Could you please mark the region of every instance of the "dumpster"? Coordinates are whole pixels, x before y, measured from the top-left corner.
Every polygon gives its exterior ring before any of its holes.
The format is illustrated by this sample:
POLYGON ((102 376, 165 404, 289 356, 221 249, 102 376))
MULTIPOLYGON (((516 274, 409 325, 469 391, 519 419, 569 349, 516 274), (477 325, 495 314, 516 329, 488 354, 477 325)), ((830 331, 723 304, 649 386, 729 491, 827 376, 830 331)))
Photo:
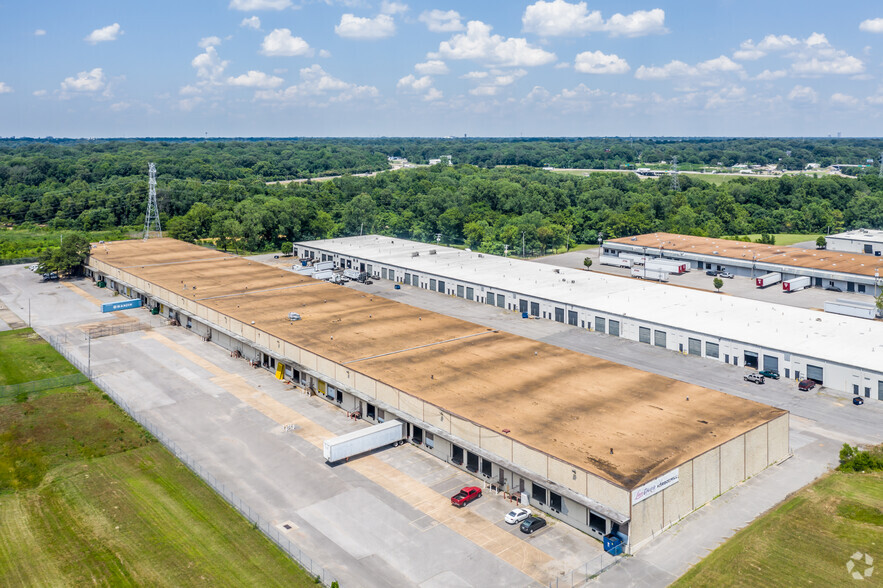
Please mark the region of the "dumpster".
POLYGON ((604 550, 610 554, 615 556, 622 555, 623 547, 622 539, 618 535, 612 534, 604 535, 603 542, 604 550))
POLYGON ((528 312, 522 312, 522 318, 526 319, 529 318, 528 312))
POLYGON ((159 313, 159 307, 152 307, 150 311, 152 315, 158 315, 159 313))
POLYGON ((301 259, 300 262, 303 267, 306 267, 307 265, 307 259, 301 259))
POLYGON ((394 289, 399 290, 401 289, 401 285, 399 284, 395 284, 394 287, 394 289))

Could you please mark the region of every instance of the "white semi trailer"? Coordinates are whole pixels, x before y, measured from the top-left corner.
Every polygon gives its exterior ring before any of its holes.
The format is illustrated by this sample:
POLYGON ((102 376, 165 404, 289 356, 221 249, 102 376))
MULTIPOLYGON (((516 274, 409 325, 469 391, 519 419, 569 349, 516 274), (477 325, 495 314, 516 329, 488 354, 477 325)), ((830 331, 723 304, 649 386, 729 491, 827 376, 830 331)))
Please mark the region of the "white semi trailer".
POLYGON ((781 273, 776 272, 772 272, 756 278, 755 280, 757 288, 764 288, 780 282, 781 282, 781 273))
POLYGON ((812 277, 804 276, 802 277, 798 277, 783 281, 782 284, 784 292, 795 292, 810 287, 812 282, 812 277))
POLYGON ((393 420, 323 441, 323 454, 326 461, 332 463, 382 447, 399 443, 406 438, 406 424, 398 420, 393 420))
POLYGON ((662 270, 647 269, 646 267, 631 267, 631 273, 632 277, 654 280, 665 282, 668 282, 669 272, 662 270))
POLYGON ((602 255, 598 258, 601 265, 608 265, 618 267, 630 268, 632 265, 632 260, 623 257, 619 257, 614 255, 602 255))
POLYGON ((688 262, 675 260, 656 258, 658 259, 648 259, 645 264, 645 268, 660 271, 665 271, 669 273, 680 274, 685 273, 689 268, 688 262))

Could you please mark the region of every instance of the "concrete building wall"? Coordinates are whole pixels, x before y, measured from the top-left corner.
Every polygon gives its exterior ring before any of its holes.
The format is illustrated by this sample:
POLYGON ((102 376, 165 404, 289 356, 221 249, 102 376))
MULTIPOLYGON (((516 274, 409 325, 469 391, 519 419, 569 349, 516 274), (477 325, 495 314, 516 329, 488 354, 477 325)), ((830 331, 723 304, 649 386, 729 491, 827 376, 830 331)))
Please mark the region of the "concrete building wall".
POLYGON ((768 436, 767 423, 755 429, 744 434, 745 442, 745 477, 751 477, 756 475, 766 467, 768 463, 768 436))
POLYGON ((663 501, 663 525, 667 526, 675 523, 688 514, 694 509, 693 502, 693 465, 692 460, 678 468, 679 478, 678 483, 662 491, 663 501))
POLYGON ((656 534, 662 531, 665 526, 663 516, 664 501, 663 493, 658 493, 646 499, 631 507, 630 540, 632 547, 639 545, 646 540, 652 538, 656 534))
POLYGON ((720 493, 725 492, 745 479, 745 441, 744 436, 739 436, 724 444, 720 448, 720 493))
POLYGON ((721 493, 720 486, 720 448, 717 447, 692 460, 693 506, 697 508, 717 497, 721 493))

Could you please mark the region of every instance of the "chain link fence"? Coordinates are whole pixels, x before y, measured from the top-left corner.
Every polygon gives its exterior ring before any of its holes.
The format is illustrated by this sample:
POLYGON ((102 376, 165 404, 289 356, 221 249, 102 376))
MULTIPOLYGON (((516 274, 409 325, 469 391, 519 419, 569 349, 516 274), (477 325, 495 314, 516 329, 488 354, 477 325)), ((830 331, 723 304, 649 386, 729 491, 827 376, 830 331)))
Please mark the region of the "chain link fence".
POLYGON ((86 330, 85 333, 92 339, 144 330, 151 330, 153 326, 139 321, 132 321, 134 322, 119 323, 101 324, 86 330))
MULTIPOLYGON (((90 377, 93 383, 131 417, 162 443, 165 448, 184 464, 267 537, 309 573, 324 585, 329 586, 338 580, 330 572, 310 557, 296 544, 290 541, 281 530, 261 516, 222 482, 218 480, 196 460, 183 451, 178 445, 145 417, 131 409, 126 401, 121 397, 100 377, 90 377)), ((49 336, 48 341, 61 354, 85 375, 90 370, 62 344, 63 337, 49 336)))
POLYGON ((30 263, 35 263, 39 261, 38 257, 27 257, 21 258, 0 259, 0 266, 10 265, 14 265, 30 263))
POLYGON ((549 588, 571 588, 586 585, 593 579, 611 567, 617 564, 621 560, 622 556, 615 556, 603 551, 602 553, 568 573, 563 574, 547 584, 549 588))
POLYGON ((81 384, 90 380, 82 373, 68 375, 21 383, 0 386, 0 398, 22 394, 28 394, 41 391, 81 384))

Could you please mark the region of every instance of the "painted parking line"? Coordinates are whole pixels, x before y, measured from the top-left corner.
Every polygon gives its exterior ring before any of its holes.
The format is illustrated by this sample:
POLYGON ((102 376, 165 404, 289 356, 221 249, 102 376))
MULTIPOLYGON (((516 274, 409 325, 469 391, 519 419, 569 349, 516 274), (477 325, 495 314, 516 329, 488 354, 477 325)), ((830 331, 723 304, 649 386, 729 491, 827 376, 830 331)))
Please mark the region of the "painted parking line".
MULTIPOLYGON (((510 533, 468 509, 451 507, 450 499, 381 460, 371 455, 343 464, 393 494, 414 508, 454 531, 544 585, 552 578, 546 567, 553 559, 550 555, 522 540, 515 539, 510 533)), ((146 338, 153 339, 212 374, 212 382, 280 425, 295 425, 294 433, 320 449, 325 439, 337 436, 325 428, 252 386, 241 376, 229 373, 223 368, 159 333, 153 331, 142 334, 146 338)))

